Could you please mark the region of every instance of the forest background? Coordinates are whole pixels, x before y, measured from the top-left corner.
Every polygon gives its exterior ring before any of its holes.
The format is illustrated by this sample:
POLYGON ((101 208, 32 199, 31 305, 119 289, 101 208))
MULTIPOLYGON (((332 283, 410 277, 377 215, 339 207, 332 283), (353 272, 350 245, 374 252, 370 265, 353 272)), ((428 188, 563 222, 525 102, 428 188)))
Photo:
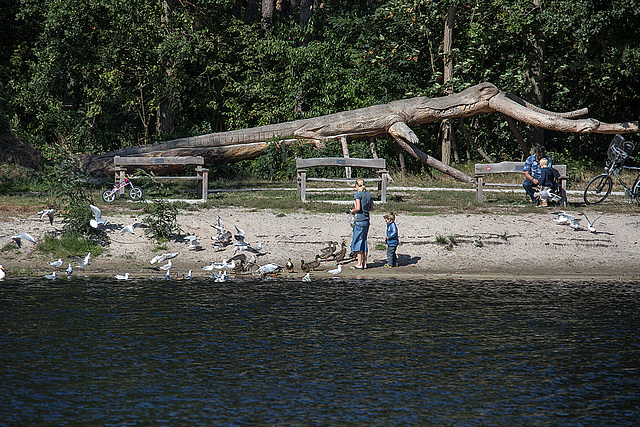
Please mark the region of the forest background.
MULTIPOLYGON (((640 0, 487 0, 463 1, 335 0, 0 0, 0 145, 0 164, 5 164, 3 176, 25 176, 14 172, 16 167, 36 168, 70 153, 102 153, 126 147, 182 137, 258 126, 324 115, 416 96, 440 97, 486 81, 550 111, 567 111, 589 107, 589 116, 609 123, 640 119, 640 0), (445 32, 449 31, 451 47, 445 43, 445 32)), ((602 165, 611 136, 544 131, 517 124, 528 146, 544 143, 557 163, 602 165)), ((464 119, 474 143, 495 160, 521 160, 526 154, 503 116, 495 114, 464 119)), ((307 146, 274 146, 256 160, 212 167, 212 176, 242 170, 267 179, 294 179, 293 157, 312 149, 307 146)), ((446 163, 471 162, 482 159, 465 141, 460 123, 454 123, 451 153, 444 146, 439 123, 415 129, 424 151, 446 163)), ((391 138, 376 139, 378 155, 386 158, 391 169, 399 168, 398 148, 391 138)), ((369 143, 350 141, 351 157, 370 157, 369 143)), ((319 155, 343 155, 339 141, 326 146, 319 155)), ((407 171, 421 174, 424 165, 407 156, 407 171)))

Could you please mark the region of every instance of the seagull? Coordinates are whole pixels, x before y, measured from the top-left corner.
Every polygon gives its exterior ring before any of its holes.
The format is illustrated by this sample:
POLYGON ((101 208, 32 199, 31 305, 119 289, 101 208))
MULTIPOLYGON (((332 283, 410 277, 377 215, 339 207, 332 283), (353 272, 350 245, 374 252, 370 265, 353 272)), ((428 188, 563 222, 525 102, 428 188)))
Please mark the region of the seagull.
POLYGON ((52 266, 58 270, 59 270, 59 267, 63 265, 63 262, 61 258, 57 259, 59 260, 52 262, 47 263, 52 266))
POLYGON ((4 281, 6 274, 3 266, 1 264, 0 266, 0 281, 4 281))
POLYGON ((80 269, 84 272, 86 267, 88 264, 91 257, 91 252, 89 252, 85 257, 84 259, 78 258, 76 261, 77 264, 80 269))
POLYGON ((245 234, 244 230, 240 229, 239 227, 235 226, 237 234, 233 236, 236 240, 244 242, 245 234))
POLYGON ((162 277, 166 280, 170 280, 171 276, 170 275, 170 269, 167 269, 167 270, 163 275, 162 277))
POLYGON ((166 261, 167 260, 172 259, 179 255, 179 251, 178 253, 166 253, 162 255, 158 255, 153 258, 150 262, 150 264, 153 264, 166 261))
POLYGON ((579 224, 581 220, 576 218, 574 218, 572 217, 569 221, 568 225, 576 230, 577 230, 580 228, 580 224, 579 224))
POLYGON ((35 239, 28 233, 21 233, 21 234, 10 236, 10 240, 11 239, 15 242, 19 249, 22 245, 22 239, 29 241, 33 243, 36 243, 35 239))
POLYGON ((213 264, 202 267, 203 270, 208 271, 213 271, 215 268, 216 263, 211 263, 213 264))
POLYGON ((136 229, 134 228, 139 228, 143 227, 143 224, 136 222, 123 227, 121 231, 120 229, 120 233, 122 236, 126 232, 131 233, 129 234, 135 235, 134 230, 136 229))
POLYGON ((54 218, 54 214, 55 210, 53 209, 45 209, 36 213, 39 215, 41 215, 40 218, 44 220, 45 216, 49 218, 49 221, 52 226, 53 224, 54 218))
POLYGON ((160 269, 164 270, 168 272, 172 266, 172 261, 170 260, 169 259, 166 265, 160 266, 160 269))
POLYGON ((340 274, 342 270, 342 264, 338 264, 338 267, 335 269, 329 270, 328 272, 334 275, 340 274))
POLYGON ((102 218, 102 214, 100 209, 96 206, 92 205, 88 205, 93 213, 95 219, 91 219, 90 222, 91 227, 96 228, 97 228, 101 225, 105 225, 109 223, 109 221, 102 218))
POLYGON ((236 264, 235 260, 228 262, 226 259, 221 262, 223 263, 214 263, 214 269, 221 270, 232 270, 235 268, 236 264))
POLYGON ((56 278, 56 273, 54 270, 53 273, 48 275, 45 275, 44 278, 51 280, 55 280, 56 278))
POLYGON ((124 274, 126 275, 120 275, 116 274, 114 277, 118 280, 129 280, 129 273, 124 274))
POLYGON ((224 224, 220 216, 218 216, 216 225, 211 224, 211 227, 215 228, 218 232, 218 234, 223 234, 225 233, 225 229, 224 224))
POLYGON ((211 239, 214 240, 214 246, 226 246, 230 244, 232 236, 231 232, 227 231, 222 232, 224 233, 217 233, 216 237, 212 236, 211 235, 211 239))
POLYGON ((310 277, 310 273, 306 273, 302 278, 302 281, 305 282, 310 282, 312 281, 310 277))
POLYGON ((69 265, 67 269, 66 270, 67 275, 72 275, 73 273, 73 269, 71 265, 71 263, 69 263, 69 265))
POLYGON ((277 264, 271 263, 265 265, 258 268, 257 272, 262 276, 264 276, 268 274, 276 274, 281 271, 283 267, 277 264))
POLYGON ((556 215, 556 218, 552 219, 559 224, 567 224, 576 218, 574 216, 567 214, 563 211, 555 211, 551 213, 556 215))
POLYGON ((196 249, 200 244, 200 240, 194 235, 189 235, 191 236, 186 236, 185 239, 189 241, 188 250, 196 250, 196 249))
POLYGON ((602 214, 592 221, 590 221, 586 214, 587 213, 583 213, 587 221, 587 226, 588 230, 592 233, 596 233, 596 228, 595 230, 594 223, 604 214, 602 214))
POLYGON ((552 192, 548 189, 544 190, 539 192, 535 192, 533 197, 546 197, 548 201, 549 200, 553 202, 558 202, 562 200, 562 198, 558 195, 552 192))
POLYGON ((214 280, 214 282, 227 282, 228 280, 228 274, 226 270, 222 271, 224 272, 218 273, 212 273, 211 275, 214 280))
POLYGON ((192 279, 192 270, 189 270, 187 275, 183 275, 183 278, 186 279, 192 279))

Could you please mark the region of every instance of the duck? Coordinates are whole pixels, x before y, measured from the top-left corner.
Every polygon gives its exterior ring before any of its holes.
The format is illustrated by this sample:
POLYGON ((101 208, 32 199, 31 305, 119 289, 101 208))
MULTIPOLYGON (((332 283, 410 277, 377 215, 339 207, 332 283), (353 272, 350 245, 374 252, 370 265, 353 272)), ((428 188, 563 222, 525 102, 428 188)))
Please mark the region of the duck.
POLYGON ((301 260, 300 265, 301 270, 305 273, 309 273, 311 269, 307 263, 306 264, 304 260, 301 260))
POLYGON ((305 264, 309 267, 309 269, 313 271, 314 270, 320 266, 320 256, 318 255, 316 255, 315 260, 305 264))
POLYGON ((337 262, 337 263, 341 263, 344 259, 346 254, 346 240, 343 240, 341 245, 341 249, 333 254, 333 260, 337 262))
POLYGON ((291 258, 289 258, 285 266, 287 273, 294 273, 294 266, 292 262, 291 258))
POLYGON ((324 260, 325 260, 329 257, 334 253, 337 246, 337 242, 329 242, 329 246, 322 249, 321 250, 319 257, 324 260))

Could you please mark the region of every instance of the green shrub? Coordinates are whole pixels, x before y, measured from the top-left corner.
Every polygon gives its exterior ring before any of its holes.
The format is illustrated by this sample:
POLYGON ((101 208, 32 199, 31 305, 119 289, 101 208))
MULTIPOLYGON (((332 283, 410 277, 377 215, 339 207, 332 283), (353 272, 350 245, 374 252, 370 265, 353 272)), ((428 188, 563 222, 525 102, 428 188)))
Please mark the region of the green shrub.
POLYGON ((175 234, 181 233, 182 231, 177 222, 178 207, 173 204, 161 199, 157 199, 151 204, 145 206, 144 211, 147 215, 143 219, 143 223, 149 226, 144 231, 147 235, 152 237, 158 241, 166 240, 175 234))

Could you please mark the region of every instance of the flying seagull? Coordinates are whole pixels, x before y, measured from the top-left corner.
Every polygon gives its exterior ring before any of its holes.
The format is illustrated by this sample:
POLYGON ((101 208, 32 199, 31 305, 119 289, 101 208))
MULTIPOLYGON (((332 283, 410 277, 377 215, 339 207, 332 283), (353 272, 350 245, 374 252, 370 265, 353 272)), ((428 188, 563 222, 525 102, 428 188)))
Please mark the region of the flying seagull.
POLYGON ((150 264, 153 264, 166 261, 167 260, 172 259, 178 256, 179 252, 177 253, 166 253, 162 255, 158 255, 153 258, 150 262, 150 264))
POLYGON ((592 221, 590 221, 586 214, 587 213, 583 213, 587 221, 587 226, 588 230, 592 233, 596 233, 596 228, 595 230, 594 223, 604 214, 599 215, 597 218, 592 221))
POLYGON ((90 208, 94 216, 94 219, 91 219, 90 222, 91 227, 96 228, 97 228, 101 225, 105 225, 109 223, 109 221, 102 218, 102 214, 100 209, 96 206, 92 205, 89 205, 90 208))
POLYGON ((40 218, 43 219, 48 216, 50 224, 53 225, 54 218, 54 214, 55 210, 53 209, 45 209, 36 213, 39 215, 41 215, 40 218))
POLYGON ((136 222, 123 227, 121 231, 120 229, 120 233, 122 236, 126 232, 131 233, 129 234, 135 235, 134 231, 136 227, 137 228, 141 228, 145 226, 144 225, 140 223, 136 222))
POLYGON ((10 236, 10 240, 11 239, 15 242, 19 249, 22 245, 22 239, 29 241, 33 243, 36 243, 35 239, 28 233, 21 233, 21 234, 10 236))
POLYGON ((84 272, 86 267, 88 264, 91 257, 91 252, 90 252, 83 258, 76 257, 76 262, 79 268, 84 272))

